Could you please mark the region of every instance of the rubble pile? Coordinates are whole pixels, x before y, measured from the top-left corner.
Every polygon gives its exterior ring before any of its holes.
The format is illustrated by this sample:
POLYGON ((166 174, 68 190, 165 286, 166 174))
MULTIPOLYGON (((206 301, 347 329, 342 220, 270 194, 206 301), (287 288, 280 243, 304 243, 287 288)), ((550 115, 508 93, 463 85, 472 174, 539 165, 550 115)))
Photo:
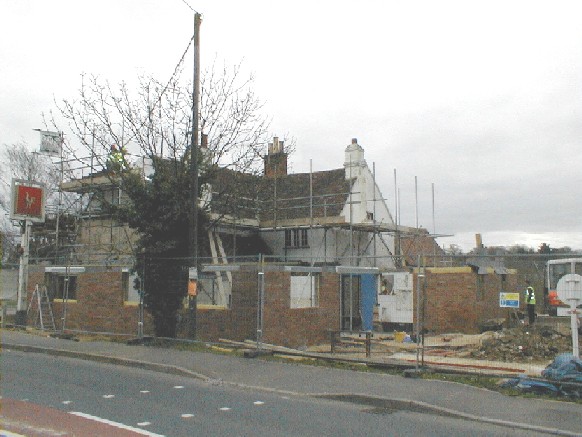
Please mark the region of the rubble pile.
POLYGON ((547 326, 534 326, 523 326, 490 333, 482 342, 479 348, 471 352, 470 356, 476 359, 509 362, 546 362, 553 359, 557 354, 571 351, 572 347, 571 336, 547 326))

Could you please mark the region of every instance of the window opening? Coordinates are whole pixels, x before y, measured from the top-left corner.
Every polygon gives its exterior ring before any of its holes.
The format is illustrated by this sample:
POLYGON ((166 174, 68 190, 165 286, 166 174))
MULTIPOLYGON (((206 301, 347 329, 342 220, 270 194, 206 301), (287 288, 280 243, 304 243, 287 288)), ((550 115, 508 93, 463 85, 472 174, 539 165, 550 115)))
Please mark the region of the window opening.
POLYGON ((51 273, 45 273, 45 280, 49 294, 52 299, 69 300, 76 300, 77 286, 77 276, 68 275, 51 273))
POLYGON ((319 307, 319 295, 320 275, 316 274, 292 274, 290 284, 290 308, 304 308, 319 307))

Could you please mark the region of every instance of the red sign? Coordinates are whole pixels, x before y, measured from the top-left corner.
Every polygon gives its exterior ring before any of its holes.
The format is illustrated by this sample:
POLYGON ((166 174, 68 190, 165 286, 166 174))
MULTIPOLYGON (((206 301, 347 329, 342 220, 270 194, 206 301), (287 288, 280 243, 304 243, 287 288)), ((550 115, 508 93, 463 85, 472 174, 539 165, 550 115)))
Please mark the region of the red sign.
POLYGON ((19 185, 16 187, 15 208, 15 213, 19 215, 28 216, 36 218, 42 218, 43 200, 43 188, 23 185, 19 185))

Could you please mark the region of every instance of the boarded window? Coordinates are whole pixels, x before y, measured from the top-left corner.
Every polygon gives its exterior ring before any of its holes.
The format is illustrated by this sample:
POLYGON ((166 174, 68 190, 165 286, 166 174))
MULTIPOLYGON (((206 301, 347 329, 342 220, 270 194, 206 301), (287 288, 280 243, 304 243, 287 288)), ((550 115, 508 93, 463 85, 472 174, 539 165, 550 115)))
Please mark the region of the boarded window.
POLYGON ((319 288, 320 276, 313 274, 308 274, 304 275, 292 275, 290 285, 291 285, 290 296, 290 308, 307 308, 319 306, 319 288))

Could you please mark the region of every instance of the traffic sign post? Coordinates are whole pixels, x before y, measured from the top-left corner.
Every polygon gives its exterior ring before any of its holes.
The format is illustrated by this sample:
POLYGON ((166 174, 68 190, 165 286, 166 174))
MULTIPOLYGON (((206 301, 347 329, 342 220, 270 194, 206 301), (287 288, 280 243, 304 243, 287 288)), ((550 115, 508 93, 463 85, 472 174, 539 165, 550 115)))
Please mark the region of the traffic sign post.
POLYGON ((12 179, 11 192, 11 197, 10 220, 19 220, 22 225, 22 235, 21 242, 22 252, 20 257, 19 272, 19 279, 17 293, 17 303, 16 318, 15 322, 17 326, 26 326, 27 300, 28 264, 29 260, 29 246, 32 222, 41 223, 45 221, 45 212, 46 190, 44 185, 37 182, 18 179, 12 179))
POLYGON ((573 348, 573 355, 578 358, 579 356, 578 329, 577 306, 582 303, 582 276, 577 274, 567 274, 561 278, 558 282, 556 291, 559 299, 563 302, 570 304, 571 327, 573 348))

